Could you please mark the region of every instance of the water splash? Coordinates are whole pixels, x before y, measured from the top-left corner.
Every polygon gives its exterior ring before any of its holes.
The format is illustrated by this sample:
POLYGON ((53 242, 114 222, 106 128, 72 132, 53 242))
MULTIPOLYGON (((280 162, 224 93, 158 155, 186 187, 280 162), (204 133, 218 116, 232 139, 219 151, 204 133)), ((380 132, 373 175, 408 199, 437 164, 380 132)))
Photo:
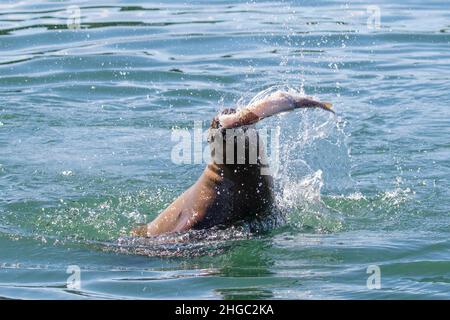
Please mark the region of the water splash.
POLYGON ((126 254, 165 257, 179 257, 212 256, 221 254, 234 245, 236 241, 252 239, 255 236, 244 227, 236 226, 225 229, 213 228, 202 230, 190 230, 185 232, 163 235, 156 237, 147 238, 139 237, 120 237, 117 242, 97 243, 92 243, 99 246, 101 250, 126 254))
MULTIPOLYGON (((342 118, 317 110, 307 110, 303 109, 279 115, 264 122, 263 126, 274 127, 280 129, 279 159, 278 163, 271 163, 272 167, 279 168, 274 173, 276 188, 276 201, 287 221, 288 226, 298 229, 307 229, 316 232, 334 232, 340 230, 342 226, 342 214, 329 207, 322 201, 321 194, 324 190, 328 193, 338 193, 351 188, 355 185, 350 176, 351 168, 351 159, 347 141, 348 137, 344 130, 345 122, 342 118)), ((291 94, 304 96, 305 92, 302 87, 298 88, 287 85, 276 85, 262 91, 253 98, 250 103, 258 101, 279 90, 287 91, 291 94)))
POLYGON ((110 241, 129 233, 129 227, 146 222, 147 213, 155 213, 170 202, 172 193, 167 190, 159 189, 147 189, 134 192, 130 192, 113 195, 86 196, 76 200, 60 199, 58 203, 28 202, 13 204, 9 205, 8 209, 4 214, 2 224, 8 226, 15 226, 14 235, 25 237, 30 236, 45 243, 47 239, 58 242, 73 241, 110 241))

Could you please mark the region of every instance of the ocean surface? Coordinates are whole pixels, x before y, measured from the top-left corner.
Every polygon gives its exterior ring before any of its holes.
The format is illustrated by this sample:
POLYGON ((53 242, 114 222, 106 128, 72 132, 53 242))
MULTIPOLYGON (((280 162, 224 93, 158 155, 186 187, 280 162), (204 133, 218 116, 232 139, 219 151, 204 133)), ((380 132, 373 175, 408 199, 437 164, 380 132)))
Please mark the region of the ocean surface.
POLYGON ((450 299, 450 2, 407 0, 367 2, 359 1, 173 1, 161 2, 133 1, 1 1, 0 6, 0 297, 27 299, 81 299, 85 298, 156 299, 450 299), (177 235, 157 240, 132 240, 128 236, 132 227, 150 221, 201 174, 205 163, 174 164, 172 134, 181 129, 192 131, 195 121, 203 121, 205 130, 211 119, 221 108, 244 104, 260 91, 280 86, 292 88, 333 103, 337 116, 318 110, 302 110, 264 120, 258 128, 279 130, 279 167, 275 175, 277 203, 287 217, 285 224, 259 236, 239 229, 177 235))

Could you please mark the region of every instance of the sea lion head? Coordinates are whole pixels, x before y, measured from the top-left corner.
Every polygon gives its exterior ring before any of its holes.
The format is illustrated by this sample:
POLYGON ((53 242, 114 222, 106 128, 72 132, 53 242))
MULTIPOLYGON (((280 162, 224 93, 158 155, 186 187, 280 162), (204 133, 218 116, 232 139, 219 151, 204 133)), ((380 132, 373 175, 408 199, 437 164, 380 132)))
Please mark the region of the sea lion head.
POLYGON ((242 165, 246 166, 261 165, 262 156, 264 151, 260 142, 260 138, 257 130, 254 125, 244 125, 232 128, 223 128, 219 120, 220 115, 225 115, 237 113, 236 109, 230 108, 225 109, 212 119, 208 134, 208 141, 211 151, 211 157, 214 163, 221 165, 232 166, 238 166, 242 165), (229 155, 227 158, 227 150, 229 155))

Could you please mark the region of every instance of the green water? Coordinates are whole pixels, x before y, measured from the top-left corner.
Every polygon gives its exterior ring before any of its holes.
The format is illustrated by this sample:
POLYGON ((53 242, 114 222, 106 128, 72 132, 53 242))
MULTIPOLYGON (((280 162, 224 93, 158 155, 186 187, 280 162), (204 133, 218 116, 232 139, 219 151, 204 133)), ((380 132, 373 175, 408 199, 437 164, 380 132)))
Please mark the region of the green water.
POLYGON ((270 298, 307 299, 409 299, 450 298, 450 182, 450 4, 445 1, 378 1, 381 25, 374 20, 370 3, 329 1, 265 1, 249 3, 235 1, 157 2, 101 1, 0 1, 0 296, 6 298, 159 298, 265 299, 270 298), (171 160, 173 128, 192 128, 197 119, 207 123, 222 108, 246 101, 262 90, 283 84, 334 103, 338 117, 310 110, 272 118, 260 124, 261 128, 281 128, 280 170, 276 176, 277 202, 287 216, 286 224, 261 237, 230 229, 215 236, 207 234, 189 241, 181 235, 164 242, 116 243, 140 222, 150 221, 199 176, 205 164, 175 165, 171 160), (81 270, 81 288, 67 288, 67 267, 76 264, 81 270), (381 288, 369 290, 367 268, 373 264, 381 268, 381 288), (80 22, 70 20, 70 4, 80 8, 80 22))

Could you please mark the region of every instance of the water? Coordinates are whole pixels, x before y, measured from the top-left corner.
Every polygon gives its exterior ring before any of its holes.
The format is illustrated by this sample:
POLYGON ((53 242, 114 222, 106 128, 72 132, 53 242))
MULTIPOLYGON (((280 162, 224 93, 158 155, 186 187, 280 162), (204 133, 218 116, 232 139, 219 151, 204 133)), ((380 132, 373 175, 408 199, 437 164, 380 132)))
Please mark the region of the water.
POLYGON ((169 4, 107 0, 94 2, 20 1, 0 2, 0 294, 4 298, 197 298, 232 299, 297 298, 403 299, 450 298, 450 243, 449 239, 450 155, 450 5, 445 1, 378 1, 381 23, 377 24, 377 9, 364 2, 314 1, 241 3, 199 1, 189 4, 172 0, 169 4), (124 237, 122 246, 115 241, 138 223, 149 221, 202 173, 203 164, 177 165, 170 161, 172 128, 192 128, 194 120, 208 121, 223 107, 246 101, 262 90, 282 84, 333 102, 339 117, 311 110, 268 119, 260 127, 281 128, 280 167, 276 177, 278 205, 287 213, 287 224, 259 238, 238 230, 229 230, 217 234, 181 235, 160 243, 135 243, 124 237), (381 289, 368 290, 366 269, 373 264, 381 270, 381 289), (81 288, 67 289, 67 267, 74 264, 81 269, 81 288), (71 4, 80 7, 81 20, 69 19, 77 9, 66 10, 71 4))

